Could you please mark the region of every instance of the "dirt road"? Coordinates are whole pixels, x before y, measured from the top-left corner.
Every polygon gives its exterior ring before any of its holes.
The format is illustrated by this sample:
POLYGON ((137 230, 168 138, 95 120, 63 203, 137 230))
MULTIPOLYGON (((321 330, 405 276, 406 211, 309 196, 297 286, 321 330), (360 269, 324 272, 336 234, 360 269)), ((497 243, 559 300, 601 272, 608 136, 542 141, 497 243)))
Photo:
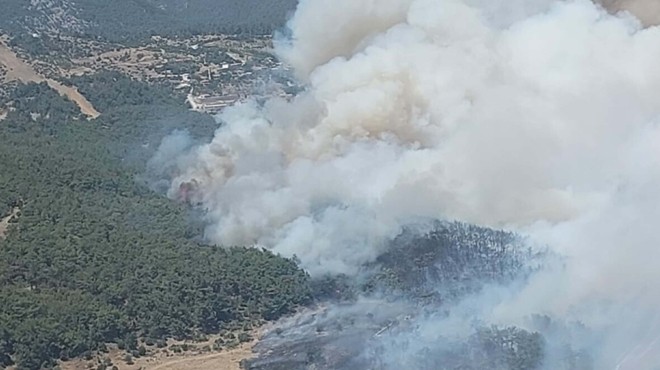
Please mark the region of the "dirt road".
POLYGON ((231 350, 215 353, 193 356, 172 361, 168 361, 158 364, 144 366, 144 370, 240 370, 240 361, 252 357, 251 349, 252 345, 244 345, 244 346, 231 350))
POLYGON ((46 78, 40 75, 29 65, 23 61, 6 45, 0 41, 0 64, 4 64, 8 71, 5 77, 6 81, 18 80, 24 82, 47 82, 49 86, 62 95, 67 97, 78 105, 82 113, 92 118, 97 118, 100 114, 86 98, 78 92, 76 88, 65 86, 54 80, 46 78))
MULTIPOLYGON (((202 347, 212 345, 212 339, 204 343, 196 343, 196 349, 189 352, 175 354, 170 351, 166 353, 156 349, 149 355, 134 359, 130 365, 125 362, 125 351, 118 350, 115 345, 108 345, 109 353, 102 356, 110 359, 119 370, 240 370, 240 362, 253 356, 252 349, 257 342, 244 343, 233 349, 226 349, 220 352, 210 352, 198 351, 202 347)), ((61 362, 59 365, 62 370, 88 370, 90 366, 97 364, 97 360, 88 361, 80 358, 71 361, 61 362)))

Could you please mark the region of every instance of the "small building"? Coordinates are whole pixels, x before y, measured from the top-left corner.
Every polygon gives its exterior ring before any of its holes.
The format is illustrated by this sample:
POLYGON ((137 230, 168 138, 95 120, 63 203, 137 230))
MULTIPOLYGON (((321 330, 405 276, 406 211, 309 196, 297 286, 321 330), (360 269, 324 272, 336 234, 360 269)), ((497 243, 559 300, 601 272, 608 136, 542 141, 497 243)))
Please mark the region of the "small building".
POLYGON ((241 97, 235 94, 231 94, 215 96, 204 95, 194 96, 192 90, 187 96, 187 101, 190 105, 192 110, 213 114, 217 113, 226 107, 235 104, 236 102, 240 101, 241 97))

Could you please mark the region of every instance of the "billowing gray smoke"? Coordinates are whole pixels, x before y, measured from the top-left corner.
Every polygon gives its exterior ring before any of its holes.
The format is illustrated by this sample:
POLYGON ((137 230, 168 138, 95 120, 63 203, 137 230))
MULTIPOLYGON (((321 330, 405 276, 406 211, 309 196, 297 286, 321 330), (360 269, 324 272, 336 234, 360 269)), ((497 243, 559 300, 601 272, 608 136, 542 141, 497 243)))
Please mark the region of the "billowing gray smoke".
POLYGON ((599 0, 599 3, 612 12, 629 12, 641 20, 646 25, 656 25, 660 24, 660 2, 653 0, 599 0))
POLYGON ((660 326, 653 313, 660 309, 660 239, 656 225, 660 217, 660 28, 646 27, 618 3, 606 2, 611 12, 587 0, 302 0, 289 26, 291 38, 278 40, 276 50, 294 69, 307 88, 291 102, 273 99, 262 105, 247 103, 226 110, 219 116, 223 124, 209 144, 192 148, 178 160, 180 171, 172 183, 169 195, 183 197, 208 209, 207 239, 222 245, 259 245, 287 256, 296 255, 311 273, 352 273, 376 258, 405 225, 420 219, 439 218, 507 228, 530 236, 533 245, 549 246, 554 253, 567 257, 564 265, 538 273, 514 295, 490 297, 479 313, 487 323, 524 325, 529 315, 540 314, 581 322, 607 336, 596 355, 599 369, 649 368, 660 363, 655 345, 660 326))

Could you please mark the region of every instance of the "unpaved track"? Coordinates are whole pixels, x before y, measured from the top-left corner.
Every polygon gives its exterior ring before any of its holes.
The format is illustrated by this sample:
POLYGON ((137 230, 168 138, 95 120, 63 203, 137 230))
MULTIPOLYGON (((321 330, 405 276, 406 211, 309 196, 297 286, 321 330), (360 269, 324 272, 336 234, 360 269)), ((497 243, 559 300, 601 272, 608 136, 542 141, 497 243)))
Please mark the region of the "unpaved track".
MULTIPOLYGON (((174 355, 164 355, 163 352, 157 352, 147 356, 133 359, 134 363, 129 366, 124 360, 125 352, 119 350, 113 345, 109 346, 110 350, 108 354, 103 356, 112 360, 114 366, 121 370, 241 370, 240 365, 240 361, 253 357, 252 349, 256 343, 256 341, 249 343, 244 343, 233 349, 226 349, 220 352, 191 352, 174 355)), ((97 360, 87 361, 79 358, 74 360, 59 363, 61 370, 88 370, 91 364, 96 366, 97 360)), ((210 339, 207 343, 198 343, 197 346, 213 344, 210 339)))
POLYGON ((8 47, 4 43, 0 41, 0 63, 5 65, 8 70, 5 80, 7 81, 18 80, 26 83, 31 82, 41 83, 45 81, 52 88, 62 95, 67 97, 78 105, 82 113, 92 118, 97 118, 100 114, 87 99, 74 88, 65 86, 54 80, 46 78, 40 75, 29 65, 23 61, 8 47))
POLYGON ((252 357, 251 345, 244 345, 244 346, 231 350, 224 351, 219 353, 212 353, 203 355, 199 355, 165 362, 158 364, 144 366, 144 370, 240 370, 240 362, 245 359, 252 357))

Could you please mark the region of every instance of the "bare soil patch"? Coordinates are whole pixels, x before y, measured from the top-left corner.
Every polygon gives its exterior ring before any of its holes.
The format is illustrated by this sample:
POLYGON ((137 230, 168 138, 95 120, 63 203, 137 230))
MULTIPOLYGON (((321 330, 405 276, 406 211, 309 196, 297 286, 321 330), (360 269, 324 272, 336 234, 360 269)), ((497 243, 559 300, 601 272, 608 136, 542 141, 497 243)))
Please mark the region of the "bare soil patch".
POLYGON ((45 78, 39 74, 28 64, 23 61, 8 47, 2 42, 0 42, 0 64, 3 64, 7 69, 7 73, 4 78, 5 81, 19 80, 26 83, 31 82, 39 83, 45 81, 52 88, 62 95, 67 97, 78 105, 82 113, 92 118, 97 118, 100 114, 86 98, 74 87, 65 86, 54 80, 45 78))
POLYGON ((57 91, 62 95, 66 96, 77 104, 81 110, 82 113, 92 118, 97 118, 100 114, 93 106, 83 95, 78 92, 77 88, 73 87, 66 86, 54 80, 48 79, 47 82, 49 86, 57 91))
MULTIPOLYGON (((113 366, 117 366, 118 370, 241 370, 240 364, 242 360, 248 359, 253 356, 252 350, 257 341, 242 344, 232 349, 224 349, 220 351, 210 350, 214 342, 219 336, 213 336, 208 341, 199 343, 189 344, 191 348, 187 352, 175 353, 170 349, 150 347, 147 355, 139 358, 132 358, 132 364, 126 362, 126 351, 120 350, 114 345, 108 345, 108 353, 100 354, 91 360, 77 359, 59 363, 60 370, 88 370, 96 367, 105 359, 111 360, 113 366)), ((174 345, 180 345, 185 343, 171 340, 167 342, 170 348, 174 345)))
POLYGON ((8 230, 11 220, 15 217, 17 217, 18 213, 21 210, 17 207, 15 207, 9 215, 5 217, 0 220, 0 239, 4 239, 8 230))

